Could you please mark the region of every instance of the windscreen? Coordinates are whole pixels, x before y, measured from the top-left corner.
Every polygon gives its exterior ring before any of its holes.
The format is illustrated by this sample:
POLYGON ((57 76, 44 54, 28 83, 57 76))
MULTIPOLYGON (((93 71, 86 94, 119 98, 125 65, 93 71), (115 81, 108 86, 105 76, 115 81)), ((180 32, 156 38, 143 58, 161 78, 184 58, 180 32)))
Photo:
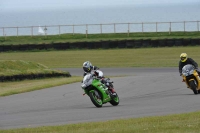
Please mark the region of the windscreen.
POLYGON ((194 69, 194 66, 190 64, 186 65, 182 68, 182 74, 186 76, 187 76, 193 73, 194 69))

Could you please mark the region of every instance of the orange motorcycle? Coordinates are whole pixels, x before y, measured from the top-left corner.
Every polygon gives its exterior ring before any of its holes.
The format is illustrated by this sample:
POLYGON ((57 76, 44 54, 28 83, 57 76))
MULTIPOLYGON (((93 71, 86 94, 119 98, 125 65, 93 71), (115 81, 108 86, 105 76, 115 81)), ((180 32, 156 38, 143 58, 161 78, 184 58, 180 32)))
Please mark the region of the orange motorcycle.
POLYGON ((189 64, 187 65, 186 65, 182 68, 182 72, 183 82, 185 82, 187 86, 187 88, 191 89, 194 93, 195 94, 196 94, 200 93, 200 79, 199 75, 197 71, 194 67, 193 65, 189 64))

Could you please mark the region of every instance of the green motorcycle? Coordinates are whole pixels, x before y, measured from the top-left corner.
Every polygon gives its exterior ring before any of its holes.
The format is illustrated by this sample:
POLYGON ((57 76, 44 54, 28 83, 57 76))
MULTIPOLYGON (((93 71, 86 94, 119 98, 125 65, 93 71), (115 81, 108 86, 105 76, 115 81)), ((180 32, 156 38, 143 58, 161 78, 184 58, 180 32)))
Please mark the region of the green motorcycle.
POLYGON ((117 106, 119 103, 119 98, 116 92, 114 92, 114 96, 112 90, 113 87, 112 83, 114 83, 110 81, 110 79, 103 80, 108 82, 104 84, 104 83, 101 82, 101 78, 97 78, 97 77, 90 73, 89 73, 85 75, 81 86, 85 93, 86 94, 89 96, 93 104, 97 107, 102 107, 102 105, 108 102, 112 105, 115 106, 117 106))

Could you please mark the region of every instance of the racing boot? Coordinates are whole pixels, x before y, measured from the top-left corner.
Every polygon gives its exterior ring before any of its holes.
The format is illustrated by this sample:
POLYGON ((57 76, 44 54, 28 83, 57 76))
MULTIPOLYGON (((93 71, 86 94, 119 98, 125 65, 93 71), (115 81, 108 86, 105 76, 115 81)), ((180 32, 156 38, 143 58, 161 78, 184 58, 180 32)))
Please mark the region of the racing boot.
POLYGON ((109 87, 110 93, 111 91, 111 96, 115 97, 117 95, 114 89, 115 88, 109 87))

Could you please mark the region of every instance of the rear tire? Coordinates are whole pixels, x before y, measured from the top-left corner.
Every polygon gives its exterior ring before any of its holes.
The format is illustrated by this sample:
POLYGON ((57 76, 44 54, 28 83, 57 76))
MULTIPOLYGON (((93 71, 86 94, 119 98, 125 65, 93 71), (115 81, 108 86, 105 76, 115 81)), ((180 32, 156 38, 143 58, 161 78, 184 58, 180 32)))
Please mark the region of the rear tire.
POLYGON ((89 95, 90 98, 92 102, 95 106, 99 108, 100 106, 101 108, 103 104, 101 96, 97 90, 94 90, 94 92, 90 92, 89 95))
POLYGON ((193 90, 194 94, 198 94, 198 92, 196 84, 195 85, 194 80, 193 80, 189 82, 189 85, 192 90, 193 90))

